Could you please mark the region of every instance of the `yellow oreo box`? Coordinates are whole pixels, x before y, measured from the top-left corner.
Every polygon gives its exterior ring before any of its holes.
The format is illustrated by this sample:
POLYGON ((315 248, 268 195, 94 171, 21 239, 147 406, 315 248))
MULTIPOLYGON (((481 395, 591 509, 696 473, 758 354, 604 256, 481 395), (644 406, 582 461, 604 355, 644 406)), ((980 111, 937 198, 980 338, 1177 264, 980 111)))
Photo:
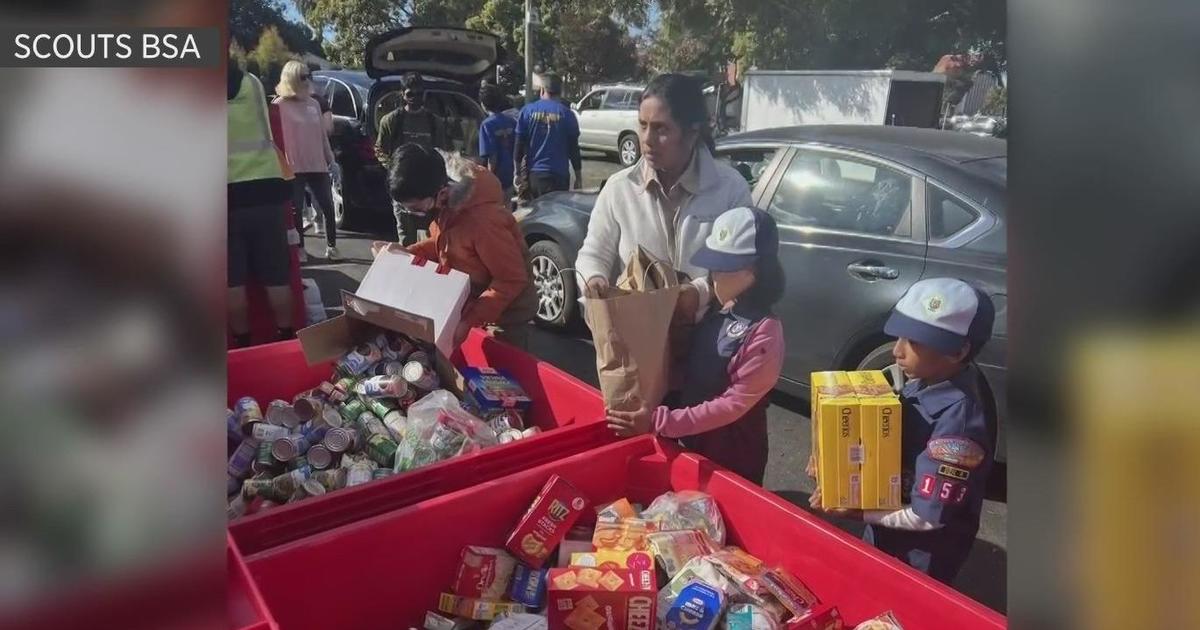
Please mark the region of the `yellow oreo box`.
POLYGON ((862 448, 860 444, 860 400, 852 396, 821 397, 813 419, 817 435, 814 443, 818 445, 818 480, 821 490, 823 508, 859 508, 861 503, 862 448))
POLYGON ((901 507, 901 407, 892 387, 882 372, 876 370, 851 372, 847 373, 860 404, 860 422, 863 451, 862 484, 862 509, 897 509, 901 507))
POLYGON ((897 509, 901 507, 901 404, 895 396, 880 396, 859 399, 861 435, 863 449, 862 484, 862 509, 897 509))
POLYGON ((814 457, 819 461, 818 414, 819 405, 822 398, 828 399, 833 397, 852 396, 854 392, 851 382, 846 372, 840 371, 823 371, 811 373, 810 416, 812 428, 812 449, 814 457))

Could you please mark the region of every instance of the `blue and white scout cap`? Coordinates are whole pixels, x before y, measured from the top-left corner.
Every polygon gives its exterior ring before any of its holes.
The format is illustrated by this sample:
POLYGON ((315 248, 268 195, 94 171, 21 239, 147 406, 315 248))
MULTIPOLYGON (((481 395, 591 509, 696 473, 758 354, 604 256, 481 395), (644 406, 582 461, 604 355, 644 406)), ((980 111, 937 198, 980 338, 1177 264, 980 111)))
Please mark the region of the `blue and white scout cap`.
POLYGON ((990 339, 994 318, 994 305, 987 295, 961 280, 949 278, 932 278, 915 282, 896 304, 884 328, 885 334, 905 338, 929 346, 946 355, 955 355, 968 340, 972 345, 971 357, 990 339))
POLYGON ((712 230, 702 246, 692 257, 691 264, 711 271, 728 272, 737 271, 753 267, 760 256, 776 256, 778 249, 778 231, 774 219, 767 213, 756 208, 738 207, 727 211, 717 217, 713 224, 712 230))

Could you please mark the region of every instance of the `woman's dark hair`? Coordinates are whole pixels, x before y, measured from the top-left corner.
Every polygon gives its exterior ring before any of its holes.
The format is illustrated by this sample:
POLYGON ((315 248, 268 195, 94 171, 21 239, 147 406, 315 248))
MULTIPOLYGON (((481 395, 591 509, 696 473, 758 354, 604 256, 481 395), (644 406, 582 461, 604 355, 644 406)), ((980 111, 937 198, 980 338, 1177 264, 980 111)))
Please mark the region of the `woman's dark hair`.
POLYGON ((654 97, 660 98, 670 110, 672 119, 683 129, 691 129, 697 131, 700 139, 711 153, 715 148, 709 121, 709 112, 703 95, 701 80, 676 73, 668 73, 653 77, 642 93, 638 103, 644 102, 647 98, 654 97))
POLYGON ((398 148, 393 155, 391 169, 389 175, 389 192, 392 199, 400 202, 433 197, 448 181, 445 161, 437 151, 414 143, 407 143, 398 148))
POLYGON ((756 241, 755 246, 757 257, 755 265, 755 284, 738 298, 738 302, 752 306, 767 312, 783 297, 786 285, 786 279, 779 256, 779 238, 777 224, 772 216, 761 210, 754 210, 758 218, 756 229, 756 241))

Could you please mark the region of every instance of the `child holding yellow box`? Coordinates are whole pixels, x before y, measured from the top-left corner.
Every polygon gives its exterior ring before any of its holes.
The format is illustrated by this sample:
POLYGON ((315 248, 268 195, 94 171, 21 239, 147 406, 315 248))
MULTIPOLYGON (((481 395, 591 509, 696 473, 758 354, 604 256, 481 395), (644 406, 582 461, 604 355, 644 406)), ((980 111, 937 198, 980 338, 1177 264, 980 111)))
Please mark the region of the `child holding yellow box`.
MULTIPOLYGON (((898 338, 893 357, 909 379, 902 391, 902 477, 906 507, 898 510, 824 510, 836 515, 864 520, 869 524, 863 538, 876 547, 943 582, 951 583, 966 559, 977 534, 987 478, 992 468, 996 432, 995 419, 987 413, 979 389, 980 377, 971 362, 991 336, 995 310, 989 297, 961 280, 938 278, 916 282, 898 302, 885 326, 885 332, 898 338)), ((809 499, 813 508, 821 509, 820 486, 809 499)))

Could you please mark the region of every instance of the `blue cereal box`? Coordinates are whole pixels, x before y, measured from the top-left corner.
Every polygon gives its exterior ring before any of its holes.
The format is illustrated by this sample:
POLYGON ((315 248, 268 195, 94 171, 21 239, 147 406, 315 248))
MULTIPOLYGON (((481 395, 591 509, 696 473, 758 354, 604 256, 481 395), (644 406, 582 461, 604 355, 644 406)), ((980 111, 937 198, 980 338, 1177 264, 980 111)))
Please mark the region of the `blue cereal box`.
POLYGON ((527 412, 532 402, 518 383, 507 371, 488 367, 466 367, 461 370, 466 386, 465 396, 468 404, 484 415, 491 411, 513 409, 523 414, 527 412))
POLYGON ((725 594, 704 582, 694 581, 685 586, 675 600, 665 612, 665 630, 714 630, 720 621, 725 602, 725 594))
POLYGON ((533 569, 518 563, 512 575, 510 594, 511 599, 529 608, 540 609, 544 603, 547 590, 546 581, 547 569, 533 569))

